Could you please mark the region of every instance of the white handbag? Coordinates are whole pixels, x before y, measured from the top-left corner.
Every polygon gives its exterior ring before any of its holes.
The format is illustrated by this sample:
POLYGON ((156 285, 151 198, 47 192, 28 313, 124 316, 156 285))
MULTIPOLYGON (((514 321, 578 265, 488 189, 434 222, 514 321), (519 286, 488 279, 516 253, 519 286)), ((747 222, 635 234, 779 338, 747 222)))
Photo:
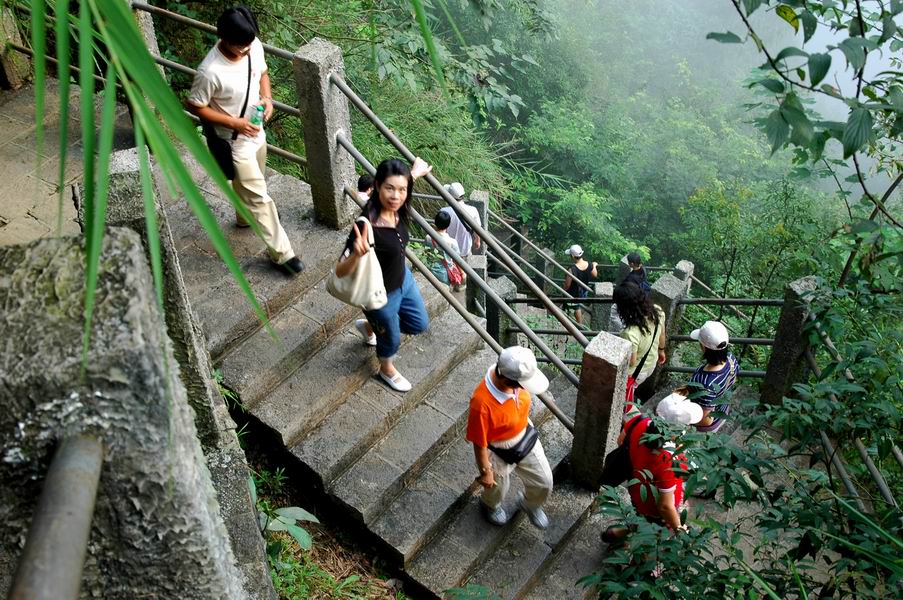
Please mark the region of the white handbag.
POLYGON ((372 226, 366 216, 357 217, 356 222, 362 222, 367 225, 368 241, 370 247, 367 253, 359 258, 354 270, 343 277, 337 277, 334 267, 328 276, 326 283, 327 291, 334 297, 345 303, 368 311, 379 309, 387 304, 387 296, 381 268, 376 256, 374 246, 374 238, 372 226))

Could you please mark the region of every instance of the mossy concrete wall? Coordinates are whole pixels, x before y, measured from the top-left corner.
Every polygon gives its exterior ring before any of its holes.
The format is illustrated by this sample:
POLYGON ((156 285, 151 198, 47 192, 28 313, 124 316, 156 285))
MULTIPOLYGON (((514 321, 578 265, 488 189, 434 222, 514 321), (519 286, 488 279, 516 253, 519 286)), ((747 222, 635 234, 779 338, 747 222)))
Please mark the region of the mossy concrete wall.
POLYGON ((83 598, 246 598, 211 482, 162 316, 157 309, 151 278, 139 236, 128 229, 112 228, 104 241, 90 345, 82 374, 82 337, 84 322, 84 256, 82 238, 47 239, 27 245, 0 248, 0 401, 0 446, 0 593, 7 591, 52 452, 60 438, 82 433, 99 437, 105 445, 106 452, 82 586, 83 598))

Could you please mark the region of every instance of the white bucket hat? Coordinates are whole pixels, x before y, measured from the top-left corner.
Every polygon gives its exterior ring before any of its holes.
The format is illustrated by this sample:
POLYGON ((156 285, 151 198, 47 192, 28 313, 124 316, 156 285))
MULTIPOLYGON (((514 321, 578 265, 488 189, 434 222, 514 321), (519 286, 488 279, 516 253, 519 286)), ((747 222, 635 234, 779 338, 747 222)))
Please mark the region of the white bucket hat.
POLYGON ((700 342, 704 347, 714 350, 722 350, 727 347, 729 340, 729 335, 725 326, 720 321, 706 321, 701 328, 693 330, 690 335, 691 338, 700 342))
POLYGON ((549 379, 537 368, 537 362, 533 353, 530 349, 518 345, 504 349, 499 355, 497 365, 498 372, 504 377, 518 382, 518 384, 532 394, 536 395, 545 392, 549 386, 549 379))
POLYGON ((703 417, 703 408, 698 404, 687 399, 687 397, 677 393, 672 393, 660 401, 656 409, 656 414, 670 423, 677 425, 690 425, 695 424, 701 421, 703 417))
POLYGON ((444 186, 446 191, 453 197, 457 200, 459 200, 464 197, 465 191, 463 185, 459 182, 454 182, 444 186))
POLYGON ((582 257, 583 253, 583 249, 580 245, 574 244, 564 252, 573 257, 578 258, 582 257))

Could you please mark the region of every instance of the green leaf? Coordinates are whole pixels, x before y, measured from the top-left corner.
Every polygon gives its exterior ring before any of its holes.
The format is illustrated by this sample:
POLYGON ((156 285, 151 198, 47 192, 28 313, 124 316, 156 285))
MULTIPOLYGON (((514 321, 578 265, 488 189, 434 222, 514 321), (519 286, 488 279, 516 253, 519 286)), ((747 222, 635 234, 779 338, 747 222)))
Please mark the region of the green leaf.
POLYGON ((152 179, 153 175, 150 167, 147 149, 141 127, 134 127, 136 146, 139 157, 139 165, 140 179, 144 204, 145 224, 147 236, 148 250, 150 255, 152 271, 155 286, 158 309, 165 315, 163 290, 164 288, 161 250, 160 245, 160 234, 158 225, 155 199, 152 187, 152 179))
POLYGON ((280 508, 275 511, 278 515, 298 521, 307 521, 316 523, 320 523, 316 516, 305 510, 299 507, 283 507, 285 508, 280 508))
POLYGON ((785 48, 778 53, 774 60, 778 61, 792 56, 807 57, 810 55, 808 53, 799 48, 790 46, 785 48))
POLYGON ((756 82, 771 91, 779 94, 784 93, 786 88, 784 83, 776 79, 770 78, 766 78, 756 82))
POLYGON ((743 0, 743 4, 747 15, 750 15, 756 10, 760 7, 764 0, 743 0))
POLYGON ((782 114, 780 109, 776 109, 768 117, 765 124, 765 130, 767 138, 772 146, 772 154, 780 148, 785 142, 789 134, 790 129, 789 125, 782 114))
POLYGON ((810 55, 808 62, 810 85, 815 86, 823 80, 829 70, 832 60, 830 54, 817 53, 810 55))
MULTIPOLYGON (((44 141, 44 114, 46 70, 46 23, 45 4, 44 0, 31 0, 30 10, 31 14, 31 41, 34 52, 32 58, 35 75, 35 122, 37 166, 38 175, 40 175, 44 141)), ((8 26, 4 22, 4 27, 8 26)))
MULTIPOLYGON (((70 86, 70 36, 68 24, 68 0, 56 0, 55 9, 55 31, 56 43, 57 75, 59 83, 59 98, 68 98, 70 86)), ((65 170, 68 144, 69 102, 64 101, 60 103, 59 153, 58 189, 58 214, 56 231, 58 236, 62 234, 64 199, 66 188, 63 184, 65 177, 65 170)), ((35 86, 40 85, 37 80, 35 86)), ((42 87, 43 82, 39 82, 42 87)))
POLYGON ((882 33, 877 43, 882 44, 893 37, 897 30, 897 28, 892 15, 886 15, 882 22, 882 33))
POLYGON ((248 475, 248 485, 252 503, 255 507, 257 504, 257 491, 255 482, 252 476, 248 475))
POLYGON ((873 121, 871 113, 867 108, 858 108, 851 111, 845 128, 843 134, 842 142, 844 151, 844 158, 847 158, 855 152, 870 138, 873 121))
POLYGON ((903 0, 891 0, 890 5, 890 11, 892 15, 896 15, 903 11, 903 0))
POLYGON ((903 88, 897 86, 893 86, 886 95, 886 99, 893 105, 895 110, 899 112, 903 112, 903 88))
POLYGON ((860 37, 844 39, 838 46, 842 51, 848 62, 857 72, 864 66, 866 58, 866 52, 877 47, 873 42, 860 37))
POLYGON ((302 549, 309 550, 312 546, 312 539, 309 533, 304 528, 294 525, 288 525, 286 529, 291 536, 298 542, 302 549))
POLYGON ((720 43, 742 43, 742 39, 734 33, 728 31, 723 33, 711 32, 706 35, 706 39, 711 39, 716 41, 720 43))
POLYGON ((784 105, 781 110, 783 118, 793 127, 793 142, 804 147, 809 144, 814 134, 814 129, 812 124, 802 110, 796 107, 784 105))
POLYGON ((79 6, 79 18, 78 22, 80 109, 81 133, 83 148, 83 200, 86 246, 90 246, 93 234, 94 192, 95 131, 94 118, 94 80, 92 76, 94 68, 92 45, 93 45, 93 31, 89 3, 81 2, 79 6))
POLYGON ((794 10, 790 7, 784 4, 780 4, 775 10, 776 14, 792 26, 796 33, 799 29, 799 20, 794 10))
POLYGON ((800 13, 799 18, 802 23, 804 34, 804 43, 808 42, 812 37, 817 29, 818 23, 817 19, 810 11, 806 10, 800 13))
POLYGON ((414 9, 417 22, 438 81, 442 90, 444 95, 448 98, 448 92, 441 58, 436 47, 435 40, 430 29, 426 12, 422 0, 410 0, 414 9))

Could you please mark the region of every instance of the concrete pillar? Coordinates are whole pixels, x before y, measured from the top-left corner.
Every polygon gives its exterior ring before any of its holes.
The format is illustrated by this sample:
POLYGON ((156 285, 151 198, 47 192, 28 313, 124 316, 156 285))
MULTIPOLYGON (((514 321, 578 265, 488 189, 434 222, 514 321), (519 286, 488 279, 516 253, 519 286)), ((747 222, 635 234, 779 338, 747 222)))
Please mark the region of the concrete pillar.
MULTIPOLYGON (((539 255, 537 257, 537 265, 546 277, 554 281, 565 278, 552 262, 539 255)), ((563 294, 545 280, 540 280, 538 283, 547 295, 551 297, 559 297, 563 294)), ((554 251, 548 248, 544 248, 542 252, 551 257, 555 256, 554 251)), ((563 283, 559 285, 563 287, 563 283)))
MULTIPOLYGON (((481 314, 476 305, 482 306, 485 311, 486 307, 486 297, 485 293, 479 285, 472 281, 469 281, 465 289, 466 305, 468 311, 475 314, 481 314)), ((472 254, 465 259, 470 267, 471 266, 484 281, 488 281, 487 276, 487 256, 484 254, 472 254)))
POLYGON ((766 371, 766 376, 760 388, 760 397, 763 403, 779 404, 784 396, 789 394, 794 384, 803 380, 808 369, 804 354, 808 344, 807 337, 804 332, 809 312, 809 296, 816 288, 816 277, 810 276, 799 279, 788 284, 785 290, 784 302, 776 329, 774 344, 766 371))
POLYGON ((578 483, 594 491, 599 488, 604 458, 616 445, 623 418, 629 357, 632 350, 631 342, 602 331, 584 350, 576 407, 574 436, 570 458, 573 476, 578 483))
MULTIPOLYGON (((683 313, 683 306, 679 304, 680 300, 686 297, 690 281, 679 279, 669 272, 659 278, 652 286, 651 297, 652 303, 662 308, 666 319, 666 330, 669 341, 665 351, 669 359, 675 346, 670 340, 671 334, 678 330, 678 323, 683 313)), ((662 374, 662 366, 657 366, 655 371, 638 389, 637 394, 641 397, 650 397, 658 387, 658 382, 662 374)), ((657 349, 653 348, 647 360, 657 360, 657 349)))
POLYGON ((620 260, 618 264, 618 270, 614 284, 616 286, 623 282, 626 277, 632 270, 627 260, 627 256, 625 254, 620 260))
POLYGON ((347 99, 340 90, 329 82, 329 76, 335 73, 344 78, 344 66, 342 53, 340 48, 320 38, 315 38, 295 53, 293 64, 296 85, 302 117, 304 139, 308 164, 307 170, 316 216, 319 221, 333 228, 342 229, 350 223, 357 211, 356 204, 343 195, 343 185, 354 186, 357 178, 353 158, 336 143, 336 134, 341 132, 347 139, 351 140, 351 124, 347 99))
MULTIPOLYGON (((614 303, 594 303, 590 305, 592 310, 591 317, 591 325, 592 329, 600 331, 610 331, 611 325, 611 319, 614 303)), ((594 290, 594 297, 599 298, 612 299, 614 286, 611 282, 596 282, 593 284, 594 290)))
POLYGON ((8 47, 8 44, 13 43, 24 46, 23 41, 16 26, 16 22, 13 12, 5 4, 0 6, 0 87, 17 89, 23 86, 31 74, 31 63, 28 56, 8 47))
POLYGON ((686 260, 680 260, 671 272, 679 280, 692 282, 692 278, 694 271, 694 263, 686 260))
MULTIPOLYGON (((135 9, 133 12, 139 30, 146 46, 150 53, 156 56, 161 56, 152 16, 149 12, 135 9)), ((165 80, 169 80, 166 70, 160 65, 156 65, 157 70, 161 73, 165 80)), ((124 0, 129 6, 131 8, 129 0, 124 0)))
MULTIPOLYGON (((489 230, 489 217, 488 213, 489 199, 489 192, 481 190, 473 190, 466 203, 476 208, 478 212, 480 220, 480 224, 484 229, 489 230)), ((479 248, 473 247, 470 254, 481 255, 485 254, 486 246, 484 241, 479 248)))
MULTIPOLYGON (((47 462, 59 439, 83 434, 100 438, 106 450, 82 580, 81 597, 185 598, 247 599, 234 558, 197 437, 192 412, 181 384, 139 235, 125 228, 110 228, 103 243, 98 280, 98 298, 91 326, 91 341, 82 374, 82 343, 85 284, 83 240, 79 237, 49 238, 23 246, 0 247, 0 339, 17 341, 0 350, 0 448, 0 504, 4 509, 4 526, 0 536, 0 564, 15 565, 45 473, 47 462)), ((6 596, 5 581, 0 575, 0 596, 6 596)))
MULTIPOLYGON (((516 334, 506 332, 511 326, 511 320, 491 299, 487 298, 486 309, 487 330, 493 338, 504 347, 510 346, 516 338, 516 334)), ((500 277, 489 281, 490 288, 505 301, 511 300, 517 296, 517 287, 508 277, 500 277)))

